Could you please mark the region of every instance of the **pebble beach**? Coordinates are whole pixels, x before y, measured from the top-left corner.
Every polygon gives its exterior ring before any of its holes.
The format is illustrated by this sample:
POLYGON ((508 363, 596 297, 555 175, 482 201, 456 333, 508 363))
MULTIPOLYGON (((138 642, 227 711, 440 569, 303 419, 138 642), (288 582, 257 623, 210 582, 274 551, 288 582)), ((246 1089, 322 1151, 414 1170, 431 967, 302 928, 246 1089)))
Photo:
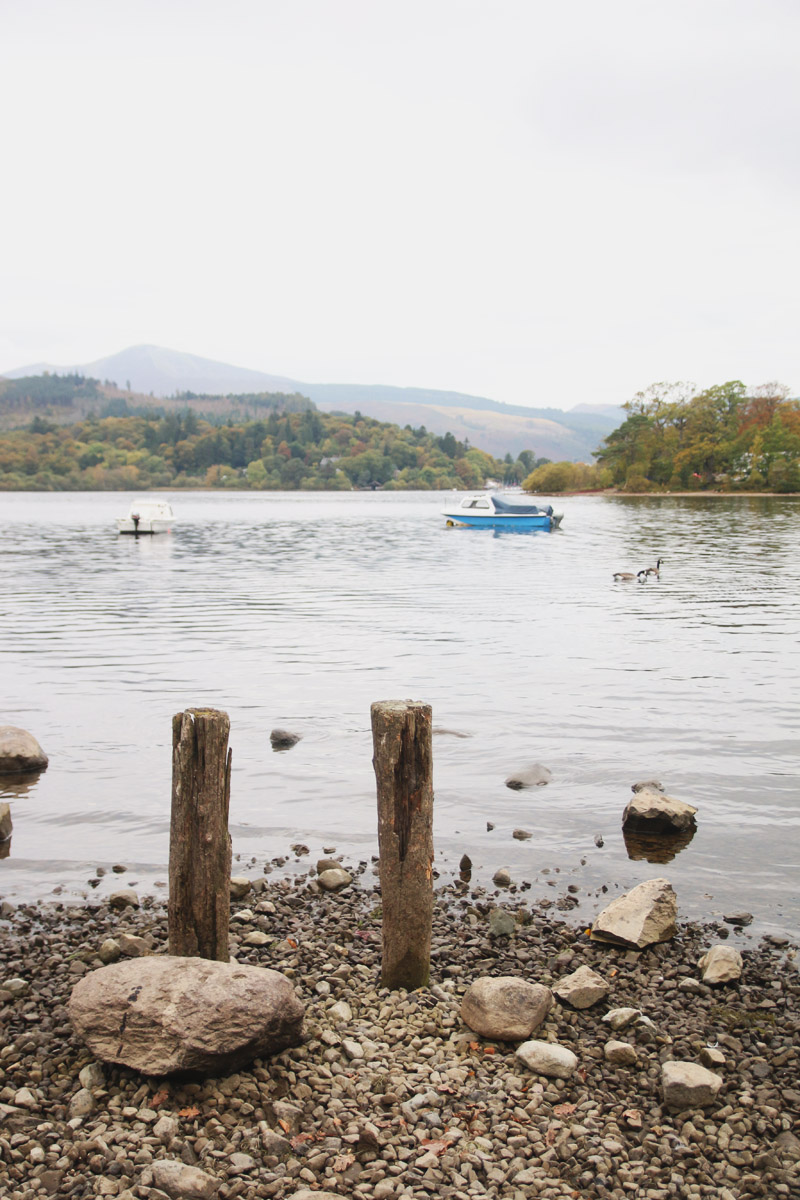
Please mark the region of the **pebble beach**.
POLYGON ((350 886, 331 894, 320 889, 313 869, 293 878, 253 877, 251 890, 231 904, 231 953, 238 962, 269 967, 288 975, 306 1009, 303 1044, 224 1078, 153 1078, 95 1061, 71 1029, 67 1005, 76 980, 102 965, 99 949, 111 939, 125 956, 167 952, 167 907, 152 896, 118 908, 96 896, 76 905, 48 902, 0 908, 0 1189, 11 1200, 53 1196, 164 1200, 169 1197, 282 1198, 496 1197, 510 1200, 627 1197, 646 1199, 800 1197, 800 1092, 798 1040, 800 985, 796 949, 780 936, 756 940, 737 927, 680 923, 675 938, 639 952, 602 945, 548 903, 450 882, 436 892, 430 987, 410 993, 380 987, 381 899, 361 863, 350 886), (579 1011, 557 1000, 535 1037, 569 1048, 578 1058, 578 1069, 567 1079, 537 1076, 517 1057, 515 1044, 481 1038, 465 1025, 459 1012, 464 992, 479 977, 509 975, 551 987, 585 964, 610 985, 604 1002, 579 1011), (662 1064, 668 1060, 712 1063, 725 1082, 712 1104, 680 1112, 666 1106, 662 1089, 662 1064), (702 984, 698 961, 720 939, 738 945, 745 963, 741 980, 714 988, 702 984), (640 1010, 649 1021, 614 1034, 601 1017, 623 1006, 640 1010), (623 1038, 630 1047, 624 1066, 606 1056, 610 1038, 623 1038), (499 907, 514 918, 511 933, 505 924, 489 917, 499 907))

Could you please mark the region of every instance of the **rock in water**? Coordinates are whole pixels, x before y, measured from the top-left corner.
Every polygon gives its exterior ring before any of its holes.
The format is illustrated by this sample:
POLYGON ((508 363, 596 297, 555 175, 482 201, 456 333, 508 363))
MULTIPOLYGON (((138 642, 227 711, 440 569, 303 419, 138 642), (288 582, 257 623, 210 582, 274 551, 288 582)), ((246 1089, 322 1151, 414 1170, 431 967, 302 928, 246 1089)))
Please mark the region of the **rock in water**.
POLYGON ((593 925, 591 935, 593 939, 641 949, 651 944, 670 940, 676 934, 677 904, 675 893, 667 879, 655 879, 643 882, 616 899, 601 912, 593 925))
POLYGON ((11 774, 42 770, 48 766, 48 758, 35 738, 25 730, 12 726, 0 726, 0 774, 11 774))
POLYGON ((502 1041, 518 1041, 527 1038, 543 1022, 551 1008, 553 999, 550 989, 542 985, 534 984, 513 976, 481 977, 473 983, 464 995, 460 1010, 461 1018, 468 1027, 481 1036, 502 1041))
POLYGON ((270 734, 270 741, 274 750, 285 750, 291 748, 301 740, 302 735, 282 729, 273 729, 270 734))
POLYGON ((530 787, 546 785, 552 777, 550 770, 539 763, 516 771, 506 779, 505 785, 512 790, 519 790, 530 787))
POLYGON ((706 984, 713 985, 736 981, 741 977, 743 966, 742 954, 734 946, 715 945, 700 959, 699 966, 702 972, 702 981, 706 984))
POLYGON ((12 832, 12 823, 10 805, 6 803, 0 803, 0 842, 10 839, 12 832))
POLYGON ((673 833, 696 828, 695 818, 696 808, 680 800, 668 796, 651 786, 644 786, 638 789, 624 810, 622 820, 623 828, 642 831, 673 833))
POLYGON ((74 1029, 97 1058, 158 1076, 180 1071, 190 1071, 213 1075, 228 1074, 256 1057, 266 1057, 301 1042, 304 1009, 288 979, 278 972, 244 965, 222 963, 198 958, 152 956, 113 964, 87 974, 74 987, 68 1007, 74 1029))

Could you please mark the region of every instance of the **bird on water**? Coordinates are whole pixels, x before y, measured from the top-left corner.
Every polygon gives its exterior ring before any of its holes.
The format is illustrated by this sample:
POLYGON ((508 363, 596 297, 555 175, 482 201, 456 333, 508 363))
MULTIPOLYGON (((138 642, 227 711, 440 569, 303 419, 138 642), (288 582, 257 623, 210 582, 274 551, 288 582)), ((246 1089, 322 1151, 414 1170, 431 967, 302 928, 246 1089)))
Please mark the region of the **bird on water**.
POLYGON ((647 576, 653 575, 658 576, 660 572, 660 567, 665 560, 658 558, 655 567, 648 567, 645 572, 647 576))
POLYGON ((635 573, 631 572, 617 572, 613 574, 613 579, 616 581, 631 581, 638 580, 639 582, 643 582, 647 574, 646 570, 643 569, 635 573))

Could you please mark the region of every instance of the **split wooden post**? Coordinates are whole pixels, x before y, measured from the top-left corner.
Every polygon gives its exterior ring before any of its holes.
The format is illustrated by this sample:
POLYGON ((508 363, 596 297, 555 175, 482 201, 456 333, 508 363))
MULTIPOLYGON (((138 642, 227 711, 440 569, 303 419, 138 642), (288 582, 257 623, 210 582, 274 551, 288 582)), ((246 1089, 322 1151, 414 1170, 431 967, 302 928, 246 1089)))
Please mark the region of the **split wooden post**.
POLYGON ((412 701, 385 701, 371 704, 374 755, 373 762, 377 783, 378 825, 382 911, 382 986, 412 990, 429 984, 433 901, 432 867, 433 859, 432 714, 430 705, 412 701))
POLYGON ((231 844, 228 828, 232 752, 228 748, 230 722, 227 713, 211 709, 190 709, 173 716, 172 802, 170 834, 168 919, 169 953, 174 956, 198 957, 225 962, 229 961, 228 941, 230 900, 231 844))

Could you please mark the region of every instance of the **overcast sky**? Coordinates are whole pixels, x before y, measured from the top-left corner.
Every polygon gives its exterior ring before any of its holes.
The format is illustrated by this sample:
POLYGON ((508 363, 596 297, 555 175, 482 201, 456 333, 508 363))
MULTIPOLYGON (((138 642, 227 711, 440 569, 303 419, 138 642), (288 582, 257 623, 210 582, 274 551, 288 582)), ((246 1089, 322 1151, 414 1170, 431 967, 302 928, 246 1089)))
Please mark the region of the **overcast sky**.
POLYGON ((775 378, 800 391, 800 70, 800 4, 795 0, 191 0, 0 0, 0 110, 2 117, 0 371, 34 362, 83 363, 138 343, 152 343, 307 381, 378 383, 460 390, 518 404, 619 403, 656 380, 690 380, 701 386, 737 378, 752 386, 775 378))

